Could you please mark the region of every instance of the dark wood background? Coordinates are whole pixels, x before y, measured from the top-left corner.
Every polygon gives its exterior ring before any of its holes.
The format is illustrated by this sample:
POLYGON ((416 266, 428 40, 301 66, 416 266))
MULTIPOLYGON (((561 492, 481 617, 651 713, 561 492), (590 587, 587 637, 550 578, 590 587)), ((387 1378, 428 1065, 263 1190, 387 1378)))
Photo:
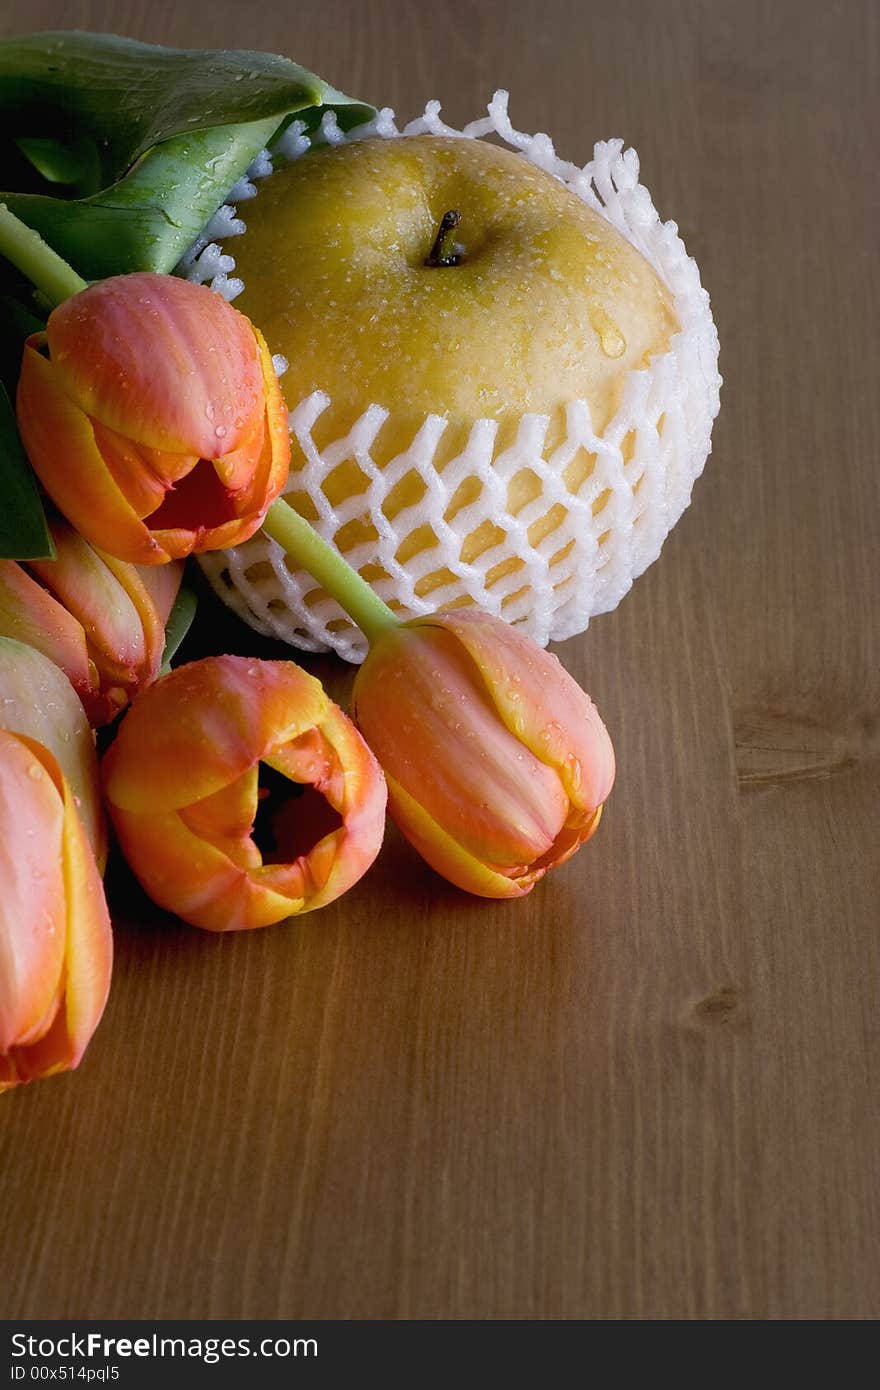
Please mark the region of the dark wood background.
MULTIPOLYGON (((454 123, 473 118, 499 84, 510 88, 515 123, 552 132, 563 155, 586 160, 596 138, 620 134, 637 147, 660 213, 675 217, 709 287, 720 332, 725 383, 713 454, 685 518, 623 605, 559 651, 605 713, 619 752, 619 779, 598 839, 521 904, 470 901, 433 877, 392 837, 376 871, 338 905, 280 928, 221 940, 160 918, 116 869, 117 963, 109 1010, 79 1073, 14 1092, 0 1102, 2 1311, 7 1317, 439 1317, 848 1318, 880 1315, 877 858, 878 536, 878 6, 870 1, 663 3, 652 0, 443 0, 443 4, 232 2, 31 0, 2 8, 4 31, 80 26, 189 46, 248 46, 286 52, 346 89, 411 117, 435 94, 454 123)), ((249 640, 230 624, 229 645, 249 640)))

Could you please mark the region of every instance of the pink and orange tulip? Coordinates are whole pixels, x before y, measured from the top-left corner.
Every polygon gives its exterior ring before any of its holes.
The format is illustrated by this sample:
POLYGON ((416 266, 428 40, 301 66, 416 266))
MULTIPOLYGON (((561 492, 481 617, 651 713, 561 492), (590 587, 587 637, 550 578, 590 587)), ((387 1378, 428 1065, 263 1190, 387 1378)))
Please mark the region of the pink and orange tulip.
POLYGON ((0 1092, 28 1081, 77 1067, 100 1020, 109 990, 112 962, 112 935, 96 854, 101 858, 103 833, 97 803, 97 768, 92 737, 82 710, 65 676, 46 657, 13 641, 0 639, 0 892, 0 1092))
POLYGON ((80 533, 102 551, 135 564, 156 565, 200 551, 232 546, 252 536, 287 479, 290 454, 287 413, 265 341, 249 320, 213 291, 167 275, 137 273, 104 280, 69 298, 51 313, 45 333, 32 336, 26 343, 17 397, 19 427, 28 455, 47 492, 80 533))
POLYGON ((383 837, 386 792, 381 770, 352 722, 326 696, 319 682, 292 663, 219 655, 178 667, 136 698, 103 762, 104 793, 123 853, 140 883, 156 903, 196 926, 215 931, 261 927, 326 905, 354 884, 374 861, 383 837), (258 808, 265 799, 268 825, 255 835, 258 808))
POLYGON ((482 897, 505 898, 526 895, 548 869, 565 861, 594 833, 614 780, 615 762, 611 740, 592 702, 553 656, 509 624, 475 611, 453 611, 416 619, 379 635, 357 677, 354 690, 354 717, 386 774, 390 816, 428 863, 457 886, 482 897))
POLYGON ((41 652, 18 641, 0 636, 0 728, 18 734, 44 746, 56 760, 73 791, 74 799, 99 866, 103 872, 107 850, 106 826, 103 811, 94 736, 81 703, 64 673, 41 652))
POLYGON ((61 667, 79 695, 94 727, 110 722, 138 690, 158 676, 164 648, 166 624, 180 584, 183 566, 179 562, 159 567, 135 566, 97 551, 60 519, 49 523, 56 550, 56 560, 29 562, 25 565, 0 560, 0 633, 36 648, 61 667))

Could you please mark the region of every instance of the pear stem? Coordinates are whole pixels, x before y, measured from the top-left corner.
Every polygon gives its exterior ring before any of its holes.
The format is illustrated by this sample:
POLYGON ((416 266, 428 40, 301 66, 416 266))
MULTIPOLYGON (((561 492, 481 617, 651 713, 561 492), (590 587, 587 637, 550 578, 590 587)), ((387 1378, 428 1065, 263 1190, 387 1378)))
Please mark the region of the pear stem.
POLYGON ((283 499, 279 498, 271 505, 263 523, 263 530, 284 549, 295 564, 306 570, 339 604, 361 630, 371 644, 384 632, 398 625, 400 620, 361 577, 322 536, 283 499))
POLYGON ((43 239, 38 232, 25 224, 4 204, 0 203, 0 254, 10 261, 43 294, 53 307, 86 288, 88 282, 81 278, 43 239))
POLYGON ((455 248, 454 234, 461 221, 461 213, 455 209, 450 209, 443 214, 434 243, 425 262, 426 266, 434 268, 459 265, 462 255, 455 248))

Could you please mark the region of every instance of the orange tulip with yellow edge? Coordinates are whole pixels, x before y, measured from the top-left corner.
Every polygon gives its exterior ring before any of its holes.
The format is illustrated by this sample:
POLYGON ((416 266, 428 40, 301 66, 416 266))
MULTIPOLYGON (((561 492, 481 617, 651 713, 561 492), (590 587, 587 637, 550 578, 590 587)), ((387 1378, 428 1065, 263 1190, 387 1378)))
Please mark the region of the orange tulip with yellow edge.
POLYGON ((212 290, 166 275, 137 273, 109 278, 72 295, 51 312, 45 333, 32 335, 25 346, 17 397, 17 415, 24 446, 46 491, 75 528, 101 551, 135 564, 153 565, 201 551, 232 546, 253 535, 287 478, 290 454, 287 413, 265 340, 247 319, 212 290))
POLYGON ((354 718, 387 775, 390 816, 429 864, 450 881, 473 894, 493 898, 522 897, 551 868, 565 861, 594 833, 614 780, 615 764, 612 742, 591 700, 554 657, 512 626, 478 611, 448 611, 387 628, 377 636, 354 684, 354 718))
POLYGON ((166 624, 179 588, 183 567, 180 562, 158 567, 136 566, 97 551, 61 519, 49 522, 57 558, 23 564, 0 560, 0 635, 15 638, 43 652, 65 672, 81 699, 92 724, 97 727, 113 719, 139 688, 158 677, 164 649, 166 624))
POLYGON ((383 838, 386 792, 381 770, 354 725, 326 695, 318 681, 292 663, 218 655, 175 668, 136 698, 102 764, 105 797, 123 853, 145 890, 156 903, 195 926, 220 931, 261 927, 328 904, 353 885, 373 863, 383 838))
POLYGON ((77 1067, 100 1020, 109 990, 112 964, 112 934, 98 864, 103 855, 103 831, 97 804, 97 768, 92 738, 81 707, 63 673, 41 654, 8 639, 0 639, 0 883, 0 1092, 32 1080, 77 1067))

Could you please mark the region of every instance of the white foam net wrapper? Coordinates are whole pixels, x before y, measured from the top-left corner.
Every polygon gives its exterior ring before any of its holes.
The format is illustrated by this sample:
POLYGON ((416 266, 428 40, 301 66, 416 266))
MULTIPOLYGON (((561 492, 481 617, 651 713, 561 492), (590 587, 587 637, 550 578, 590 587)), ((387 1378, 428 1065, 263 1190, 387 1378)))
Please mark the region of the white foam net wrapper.
MULTIPOLYGON (((441 122, 439 102, 429 102, 424 115, 398 131, 392 111, 384 110, 371 122, 343 135, 330 112, 311 141, 297 122, 288 129, 272 159, 298 158, 311 144, 428 133, 472 139, 493 135, 560 180, 614 226, 650 263, 673 294, 681 330, 647 368, 629 373, 618 410, 601 435, 594 431, 586 402, 569 402, 564 442, 545 450, 548 418, 525 414, 511 446, 496 451, 496 421, 477 420, 461 453, 438 468, 434 458, 447 421, 428 415, 405 452, 379 468, 370 450, 389 412, 377 404, 368 408, 345 436, 319 450, 311 433, 331 398, 316 391, 289 411, 295 458, 289 490, 308 494, 317 512, 316 530, 330 543, 355 518, 370 523, 377 539, 343 551, 355 569, 378 566, 386 573, 372 585, 393 608, 412 616, 470 603, 519 625, 542 645, 581 633, 593 616, 614 609, 633 582, 658 556, 665 538, 682 514, 711 448, 711 426, 719 408, 718 339, 706 290, 673 221, 661 222, 646 188, 640 184, 638 155, 617 139, 598 143, 584 168, 558 158, 547 134, 523 135, 509 123, 506 92, 497 92, 483 118, 456 132, 441 122), (328 477, 348 459, 355 462, 364 480, 363 491, 332 507, 322 487, 328 477), (425 484, 422 498, 389 520, 382 506, 397 483, 414 471, 425 484), (525 468, 541 479, 541 491, 514 515, 507 506, 510 483, 525 468), (467 563, 462 554, 464 543, 487 518, 503 532, 503 539, 467 563), (437 544, 400 563, 397 556, 406 537, 423 526, 433 530, 437 544), (593 456, 593 468, 575 493, 564 482, 565 470, 580 449, 593 456), (448 516, 455 492, 468 477, 482 484, 475 501, 448 516), (562 521, 533 546, 528 531, 558 503, 562 521), (447 571, 445 582, 420 596, 420 580, 447 571)), ((281 547, 261 532, 233 550, 204 554, 198 560, 213 587, 229 606, 258 631, 312 651, 334 650, 349 661, 362 661, 367 643, 340 608, 305 572, 289 570, 281 547)), ((215 244, 246 230, 237 210, 273 166, 264 153, 239 184, 181 265, 181 272, 233 299, 241 289, 232 256, 215 244)))

